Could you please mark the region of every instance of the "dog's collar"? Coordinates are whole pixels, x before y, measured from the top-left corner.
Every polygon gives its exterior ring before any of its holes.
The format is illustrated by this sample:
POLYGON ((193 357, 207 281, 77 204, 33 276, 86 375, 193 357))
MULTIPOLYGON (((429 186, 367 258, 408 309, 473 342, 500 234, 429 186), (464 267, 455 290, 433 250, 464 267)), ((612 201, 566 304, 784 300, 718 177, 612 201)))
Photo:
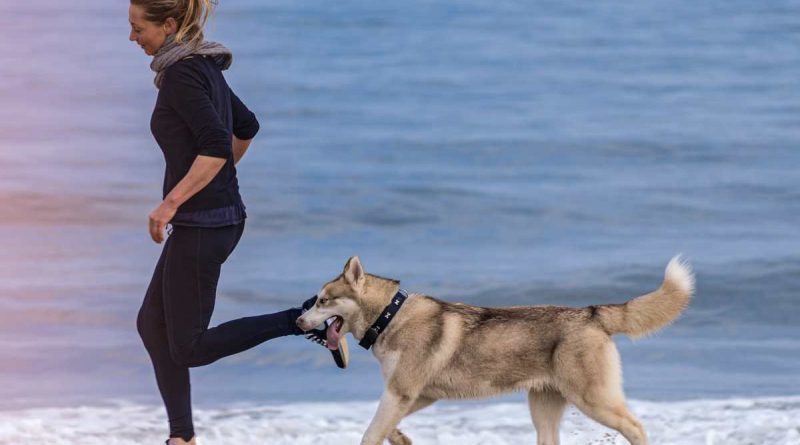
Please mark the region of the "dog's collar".
POLYGON ((406 299, 409 297, 405 290, 400 289, 395 295, 390 303, 384 309, 378 318, 365 333, 359 344, 362 347, 369 350, 375 342, 380 334, 384 331, 406 299))

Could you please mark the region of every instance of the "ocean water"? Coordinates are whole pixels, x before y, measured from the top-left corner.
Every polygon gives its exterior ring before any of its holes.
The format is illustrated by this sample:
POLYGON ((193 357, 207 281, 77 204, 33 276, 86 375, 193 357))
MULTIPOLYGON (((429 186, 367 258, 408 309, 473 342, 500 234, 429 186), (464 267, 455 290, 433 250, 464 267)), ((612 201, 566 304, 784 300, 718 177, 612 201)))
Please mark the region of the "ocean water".
MULTIPOLYGON (((533 2, 520 0, 447 2, 412 0, 403 3, 241 0, 222 1, 206 33, 234 50, 234 65, 225 75, 234 90, 259 117, 263 128, 238 169, 249 217, 245 237, 223 270, 213 324, 296 305, 338 273, 349 255, 359 254, 368 272, 400 279, 406 289, 479 305, 559 304, 573 306, 621 302, 658 287, 668 259, 681 252, 697 271, 697 295, 682 319, 654 336, 635 342, 619 337, 627 393, 656 443, 797 443, 797 397, 800 393, 800 197, 797 167, 800 163, 800 34, 798 1, 533 2), (677 430, 692 437, 681 442, 677 430)), ((127 2, 34 0, 0 3, 0 373, 0 444, 68 432, 61 443, 98 443, 109 428, 124 431, 127 424, 115 417, 121 406, 137 420, 133 442, 162 436, 164 420, 150 364, 135 329, 136 314, 160 250, 146 235, 146 215, 159 203, 163 160, 148 128, 155 95, 148 59, 128 38, 127 2), (81 442, 70 419, 84 420, 96 442, 81 442), (66 420, 40 426, 44 415, 66 420)), ((251 424, 289 444, 330 440, 283 424, 307 412, 358 440, 382 388, 377 362, 365 351, 352 350, 352 368, 339 372, 325 351, 297 338, 286 337, 192 371, 194 400, 205 431, 245 439, 251 424), (212 429, 241 403, 257 411, 237 411, 228 430, 212 429), (355 415, 333 410, 344 403, 355 415)), ((531 432, 520 396, 508 396, 488 408, 494 419, 515 405, 514 425, 492 424, 457 403, 437 408, 431 418, 473 425, 465 430, 408 419, 421 443, 454 443, 469 434, 481 443, 512 443, 531 432)), ((601 427, 570 417, 563 438, 568 443, 615 443, 601 427)))

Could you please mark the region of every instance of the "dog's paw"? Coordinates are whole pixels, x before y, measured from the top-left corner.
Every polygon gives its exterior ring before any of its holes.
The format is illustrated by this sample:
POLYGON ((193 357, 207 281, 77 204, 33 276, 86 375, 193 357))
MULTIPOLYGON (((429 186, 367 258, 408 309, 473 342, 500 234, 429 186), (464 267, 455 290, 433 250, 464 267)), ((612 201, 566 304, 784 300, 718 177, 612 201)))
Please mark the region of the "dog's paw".
POLYGON ((398 429, 394 429, 388 437, 388 439, 391 445, 412 445, 411 439, 409 438, 398 429))

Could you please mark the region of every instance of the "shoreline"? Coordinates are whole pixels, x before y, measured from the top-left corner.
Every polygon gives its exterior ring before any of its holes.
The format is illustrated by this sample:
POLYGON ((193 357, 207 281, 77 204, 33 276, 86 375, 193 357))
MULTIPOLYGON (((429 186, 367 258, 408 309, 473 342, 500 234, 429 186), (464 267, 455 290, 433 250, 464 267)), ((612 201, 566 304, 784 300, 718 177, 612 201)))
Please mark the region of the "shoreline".
MULTIPOLYGON (((800 440, 800 395, 748 399, 740 398, 670 402, 629 401, 632 410, 644 424, 653 443, 665 445, 719 444, 734 445, 751 443, 792 444, 800 440)), ((269 404, 233 403, 217 409, 195 409, 194 415, 198 436, 205 445, 212 445, 267 438, 271 444, 284 445, 358 443, 377 406, 376 400, 369 402, 340 402, 269 404)), ((79 406, 67 408, 42 408, 0 412, 0 444, 39 441, 55 444, 102 444, 111 435, 117 444, 156 443, 166 435, 166 416, 162 406, 138 404, 117 400, 107 407, 79 406)), ((450 444, 501 445, 532 442, 534 434, 526 402, 515 403, 472 403, 450 402, 433 405, 422 414, 412 415, 401 422, 400 428, 419 445, 450 444)), ((589 444, 626 444, 619 434, 598 424, 570 406, 564 414, 561 430, 562 443, 566 445, 589 444)))

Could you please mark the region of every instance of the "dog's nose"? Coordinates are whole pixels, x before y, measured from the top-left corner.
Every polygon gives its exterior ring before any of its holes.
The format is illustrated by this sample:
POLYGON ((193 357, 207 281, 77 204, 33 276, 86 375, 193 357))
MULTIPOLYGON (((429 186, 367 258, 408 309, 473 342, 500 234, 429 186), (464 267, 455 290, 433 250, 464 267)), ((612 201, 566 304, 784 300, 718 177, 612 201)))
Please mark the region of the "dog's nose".
POLYGON ((306 331, 307 329, 305 326, 305 324, 301 318, 299 318, 296 320, 296 324, 301 330, 306 331))

